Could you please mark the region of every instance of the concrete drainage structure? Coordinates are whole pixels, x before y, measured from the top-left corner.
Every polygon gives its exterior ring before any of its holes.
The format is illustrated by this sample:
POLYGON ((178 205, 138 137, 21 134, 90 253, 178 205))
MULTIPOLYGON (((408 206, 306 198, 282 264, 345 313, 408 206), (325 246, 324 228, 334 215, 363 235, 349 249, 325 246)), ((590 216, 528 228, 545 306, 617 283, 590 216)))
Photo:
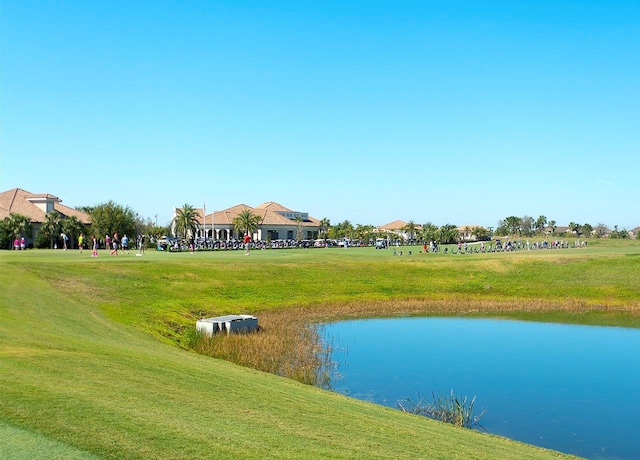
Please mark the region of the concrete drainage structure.
POLYGON ((244 333, 257 331, 258 325, 258 318, 254 316, 240 314, 242 315, 228 315, 198 320, 196 323, 196 327, 197 331, 210 336, 220 332, 225 332, 228 334, 232 332, 237 333, 244 333))

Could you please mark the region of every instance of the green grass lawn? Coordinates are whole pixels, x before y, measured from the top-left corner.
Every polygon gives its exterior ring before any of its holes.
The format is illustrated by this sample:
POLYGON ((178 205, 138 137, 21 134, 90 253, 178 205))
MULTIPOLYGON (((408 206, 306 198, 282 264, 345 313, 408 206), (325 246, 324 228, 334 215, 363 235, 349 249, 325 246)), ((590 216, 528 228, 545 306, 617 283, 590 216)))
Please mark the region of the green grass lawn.
POLYGON ((230 313, 256 313, 269 309, 303 308, 317 311, 328 305, 375 302, 392 305, 401 301, 424 302, 427 314, 429 302, 472 303, 497 306, 489 311, 469 310, 463 314, 487 314, 545 320, 637 326, 640 291, 640 243, 597 241, 587 249, 467 255, 420 254, 415 246, 413 256, 392 256, 390 252, 366 248, 256 251, 246 258, 242 252, 169 254, 151 251, 141 258, 132 253, 110 258, 104 250, 97 259, 72 251, 0 252, 0 458, 229 458, 234 457, 257 458, 551 458, 557 454, 478 432, 458 428, 356 400, 183 350, 185 335, 199 317, 230 313), (521 312, 501 305, 548 303, 549 308, 521 312))

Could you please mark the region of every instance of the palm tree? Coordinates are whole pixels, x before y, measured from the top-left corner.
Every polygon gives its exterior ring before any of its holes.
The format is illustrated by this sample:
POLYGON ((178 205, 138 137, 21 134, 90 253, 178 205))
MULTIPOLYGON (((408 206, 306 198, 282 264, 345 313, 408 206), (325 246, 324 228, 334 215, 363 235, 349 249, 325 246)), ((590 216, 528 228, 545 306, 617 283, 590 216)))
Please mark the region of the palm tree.
POLYGON ((180 236, 184 239, 186 239, 191 235, 195 235, 196 232, 199 225, 198 213, 194 207, 188 204, 184 204, 182 208, 177 208, 175 216, 172 220, 172 225, 176 235, 180 236))
POLYGON ((373 240, 373 231, 374 227, 371 225, 367 225, 357 224, 354 230, 354 236, 359 240, 364 243, 369 243, 370 240, 373 240))
POLYGON ((61 230, 61 216, 59 212, 54 209, 47 214, 45 219, 40 230, 43 235, 50 240, 50 248, 52 249, 54 246, 54 240, 59 234, 61 230))
POLYGON ((302 239, 302 224, 303 220, 299 214, 297 214, 294 219, 296 223, 296 240, 299 241, 302 239))
POLYGON ((336 238, 340 238, 345 237, 352 238, 354 232, 354 228, 349 220, 346 220, 333 227, 336 234, 336 238))
POLYGON ((437 236, 438 227, 430 222, 428 222, 422 225, 422 234, 421 239, 422 237, 423 242, 428 242, 437 240, 436 234, 437 236))
POLYGON ((535 227, 537 231, 541 236, 544 229, 544 228, 547 224, 547 220, 546 216, 542 215, 541 215, 536 219, 535 223, 535 227))
POLYGON ((577 236, 580 236, 580 225, 572 221, 572 222, 569 223, 568 227, 571 233, 577 236))
POLYGON ((28 217, 20 214, 15 213, 11 213, 9 219, 7 223, 7 227, 12 240, 16 238, 23 236, 28 238, 32 236, 32 225, 28 217))
POLYGON ((457 242, 459 238, 459 234, 456 226, 452 224, 447 224, 443 226, 438 230, 438 241, 444 244, 453 243, 457 242))
POLYGON ((554 235, 555 235, 555 231, 557 227, 556 225, 556 221, 554 220, 552 220, 548 222, 548 224, 551 229, 551 234, 554 235))
POLYGON ((474 227, 471 233, 475 236, 476 240, 480 241, 489 239, 489 230, 483 227, 479 226, 478 227, 474 227))
POLYGON ((323 218, 319 223, 319 230, 320 236, 326 239, 327 237, 328 232, 331 226, 330 220, 327 218, 323 218))
POLYGON ((77 239, 80 234, 85 231, 84 225, 82 224, 76 216, 70 216, 65 218, 61 222, 61 228, 69 238, 71 242, 71 247, 75 247, 73 242, 77 242, 77 239))
POLYGON ((233 219, 232 223, 236 230, 239 234, 244 233, 251 235, 256 231, 261 219, 259 215, 254 214, 250 209, 244 209, 240 214, 233 219))
POLYGON ((416 223, 412 220, 410 220, 402 229, 402 231, 409 235, 409 242, 411 242, 414 240, 414 236, 416 232, 417 228, 416 223))

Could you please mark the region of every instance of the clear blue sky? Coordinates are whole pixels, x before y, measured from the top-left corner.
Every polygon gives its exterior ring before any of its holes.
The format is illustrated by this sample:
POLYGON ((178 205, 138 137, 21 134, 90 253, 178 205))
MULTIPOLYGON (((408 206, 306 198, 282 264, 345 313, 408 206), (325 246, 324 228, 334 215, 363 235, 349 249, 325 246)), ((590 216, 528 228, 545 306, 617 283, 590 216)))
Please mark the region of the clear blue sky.
POLYGON ((544 215, 561 226, 573 222, 633 228, 640 223, 640 1, 568 1, 220 1, 0 1, 0 191, 18 187, 37 193, 53 193, 69 206, 94 205, 113 200, 163 224, 170 221, 173 207, 188 204, 217 211, 242 202, 253 207, 268 200, 336 222, 381 225, 397 219, 419 223, 495 226, 502 218, 544 215))

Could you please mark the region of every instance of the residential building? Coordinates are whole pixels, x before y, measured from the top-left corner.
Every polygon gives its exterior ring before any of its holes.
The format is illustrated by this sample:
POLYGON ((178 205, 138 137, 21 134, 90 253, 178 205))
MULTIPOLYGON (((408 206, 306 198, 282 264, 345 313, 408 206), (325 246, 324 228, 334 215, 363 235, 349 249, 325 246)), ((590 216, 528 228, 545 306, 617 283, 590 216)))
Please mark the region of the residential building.
POLYGON ((77 217, 80 222, 86 225, 92 223, 88 214, 62 204, 62 200, 54 195, 46 193, 35 194, 19 188, 15 188, 10 190, 0 193, 0 219, 9 218, 11 214, 19 214, 23 215, 29 219, 32 225, 33 232, 27 239, 28 244, 33 242, 33 238, 38 232, 48 213, 54 210, 60 213, 63 218, 73 216, 77 217))
MULTIPOLYGON (((379 233, 385 234, 389 236, 393 236, 398 237, 404 240, 409 240, 410 236, 406 230, 408 223, 401 220, 397 220, 378 227, 373 230, 379 233)), ((417 224, 415 227, 416 229, 415 233, 412 237, 417 238, 420 233, 422 229, 422 225, 417 224)))

